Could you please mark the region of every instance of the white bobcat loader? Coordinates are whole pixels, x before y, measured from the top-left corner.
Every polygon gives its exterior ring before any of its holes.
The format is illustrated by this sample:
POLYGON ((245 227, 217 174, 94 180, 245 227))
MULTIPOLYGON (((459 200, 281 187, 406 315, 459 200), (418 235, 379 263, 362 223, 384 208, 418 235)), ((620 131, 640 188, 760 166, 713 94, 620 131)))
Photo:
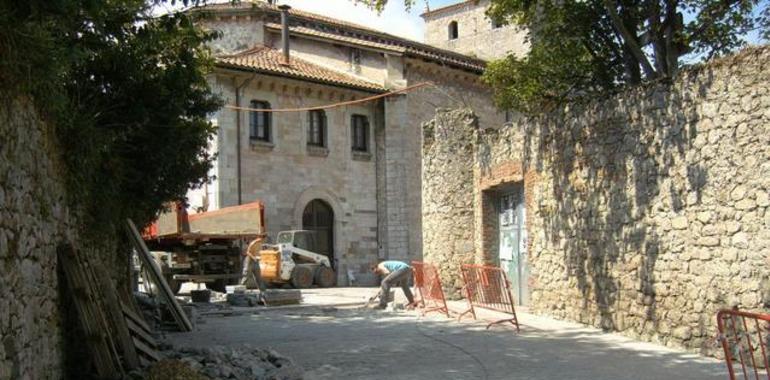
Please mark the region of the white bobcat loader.
POLYGON ((312 252, 317 251, 315 235, 313 231, 303 230, 279 231, 275 245, 265 245, 260 252, 260 269, 262 280, 267 283, 278 284, 290 283, 294 288, 309 288, 314 284, 320 287, 330 287, 335 285, 336 275, 327 256, 312 252))

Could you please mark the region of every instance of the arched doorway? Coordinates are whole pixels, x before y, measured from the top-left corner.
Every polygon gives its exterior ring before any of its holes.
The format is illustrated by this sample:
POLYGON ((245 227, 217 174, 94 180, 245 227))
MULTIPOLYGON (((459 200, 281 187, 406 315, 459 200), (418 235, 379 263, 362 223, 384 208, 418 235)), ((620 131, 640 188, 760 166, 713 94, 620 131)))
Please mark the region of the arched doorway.
POLYGON ((302 220, 302 228, 306 230, 315 231, 315 241, 316 253, 326 255, 329 259, 333 267, 335 266, 334 255, 334 243, 333 239, 334 233, 333 229, 334 223, 334 213, 330 205, 324 201, 319 199, 315 199, 308 203, 304 210, 302 220))

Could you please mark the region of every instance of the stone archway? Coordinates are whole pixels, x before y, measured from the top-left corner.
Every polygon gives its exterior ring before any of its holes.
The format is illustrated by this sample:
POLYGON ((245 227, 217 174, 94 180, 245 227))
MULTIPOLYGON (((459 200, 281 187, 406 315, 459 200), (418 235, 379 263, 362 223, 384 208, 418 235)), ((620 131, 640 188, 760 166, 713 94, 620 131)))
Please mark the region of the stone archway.
POLYGON ((314 199, 307 204, 304 209, 302 219, 302 229, 315 232, 315 243, 316 253, 326 255, 330 260, 333 267, 335 266, 334 257, 334 212, 329 204, 320 199, 314 199))
MULTIPOLYGON (((309 203, 315 200, 323 201, 331 210, 333 214, 332 241, 333 250, 329 257, 334 267, 338 267, 340 256, 344 253, 348 243, 344 229, 346 222, 345 218, 346 214, 338 197, 331 190, 316 186, 311 186, 304 190, 297 199, 294 204, 293 219, 293 229, 302 229, 305 210, 309 203)), ((343 281, 339 270, 336 270, 338 275, 338 282, 343 281)))

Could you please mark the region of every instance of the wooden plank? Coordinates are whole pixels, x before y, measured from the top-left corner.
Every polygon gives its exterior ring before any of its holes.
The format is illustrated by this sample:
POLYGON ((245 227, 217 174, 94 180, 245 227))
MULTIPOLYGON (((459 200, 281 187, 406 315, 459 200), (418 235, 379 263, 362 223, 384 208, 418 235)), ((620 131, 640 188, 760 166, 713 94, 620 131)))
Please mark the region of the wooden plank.
POLYGON ((144 318, 135 312, 131 308, 126 305, 122 303, 121 305, 124 315, 130 319, 133 322, 149 333, 153 333, 153 329, 147 324, 144 318))
POLYGON ((110 348, 106 336, 107 326, 102 325, 100 320, 93 314, 95 305, 89 294, 83 275, 76 260, 76 253, 70 245, 62 245, 57 250, 57 256, 64 272, 67 284, 73 297, 74 305, 80 318, 81 325, 88 339, 88 346, 97 376, 101 378, 119 378, 122 371, 118 366, 120 364, 113 360, 112 354, 114 353, 110 348))
MULTIPOLYGON (((123 350, 118 347, 118 343, 115 336, 115 329, 109 321, 107 314, 109 310, 116 311, 120 310, 111 307, 105 299, 104 285, 99 285, 99 280, 95 273, 94 266, 88 261, 88 255, 80 251, 75 251, 75 260, 81 273, 84 284, 90 299, 90 304, 93 314, 104 333, 103 335, 107 343, 111 358, 113 359, 122 374, 124 370, 121 359, 121 354, 123 350)), ((116 314, 116 318, 121 318, 120 314, 116 314)), ((105 273, 102 269, 99 273, 105 273)), ((125 344, 130 345, 127 341, 125 344)))
MULTIPOLYGON (((111 323, 116 340, 120 348, 124 362, 127 368, 132 369, 138 368, 140 364, 137 356, 136 349, 133 344, 122 308, 122 304, 118 299, 117 293, 114 285, 109 277, 105 276, 93 276, 95 281, 94 283, 99 285, 105 306, 103 310, 111 323)), ((105 273, 106 271, 99 263, 93 263, 92 265, 96 272, 105 273)))
POLYGON ((161 271, 154 259, 153 259, 136 226, 129 218, 127 224, 129 231, 129 237, 138 253, 140 259, 145 267, 149 268, 149 274, 153 281, 160 289, 159 295, 169 308, 173 317, 181 331, 187 332, 192 331, 192 324, 189 320, 176 299, 168 284, 163 276, 161 271))
POLYGON ((74 299, 76 307, 80 309, 81 323, 89 338, 91 351, 95 353, 94 358, 94 363, 97 368, 98 373, 100 366, 103 371, 115 371, 116 373, 120 370, 115 367, 111 356, 112 350, 110 349, 106 334, 106 328, 96 314, 95 303, 91 296, 90 289, 82 269, 77 260, 77 254, 74 250, 70 250, 62 259, 63 266, 68 278, 71 283, 71 288, 75 290, 72 294, 76 295, 74 299))
POLYGON ((145 356, 141 355, 139 357, 141 366, 144 367, 148 367, 153 364, 154 361, 148 360, 145 356))
POLYGON ((157 353, 156 349, 151 348, 145 344, 138 338, 134 337, 133 342, 137 349, 139 353, 148 357, 156 361, 162 360, 161 358, 157 353))
POLYGON ((131 334, 136 337, 139 337, 152 347, 155 348, 157 347, 157 341, 149 334, 131 320, 127 319, 126 321, 131 334))

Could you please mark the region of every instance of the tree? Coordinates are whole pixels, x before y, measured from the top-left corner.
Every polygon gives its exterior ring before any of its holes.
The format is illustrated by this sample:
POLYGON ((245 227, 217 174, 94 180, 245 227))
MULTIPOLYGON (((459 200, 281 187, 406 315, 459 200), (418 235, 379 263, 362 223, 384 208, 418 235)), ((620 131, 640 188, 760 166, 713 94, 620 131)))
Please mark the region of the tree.
MULTIPOLYGON (((544 105, 555 104, 575 95, 607 93, 621 86, 637 84, 645 80, 673 77, 681 67, 683 55, 706 59, 733 51, 746 43, 744 35, 760 28, 764 37, 770 37, 770 12, 767 1, 751 0, 492 0, 487 13, 493 19, 522 26, 528 30, 529 54, 524 57, 510 56, 490 63, 484 78, 494 89, 499 106, 529 112, 541 110, 544 105)), ((387 0, 364 1, 377 9, 382 9, 387 0)), ((410 6, 415 1, 407 0, 410 6)))
POLYGON ((530 55, 523 57, 509 56, 491 64, 484 78, 494 88, 499 106, 531 112, 542 109, 544 105, 557 104, 572 96, 605 93, 624 85, 635 85, 645 80, 673 77, 681 67, 683 55, 689 54, 707 59, 732 51, 745 44, 744 35, 758 26, 761 20, 752 14, 759 2, 755 0, 595 0, 573 1, 535 0, 493 0, 488 13, 490 17, 509 21, 525 27, 529 30, 530 55))
POLYGON ((153 18, 151 10, 156 0, 115 0, 94 2, 89 0, 31 0, 23 2, 0 0, 0 88, 5 96, 27 96, 33 99, 38 110, 54 127, 66 166, 70 200, 82 214, 85 231, 114 231, 128 216, 140 223, 149 222, 166 201, 183 198, 188 188, 206 181, 212 158, 206 150, 214 130, 206 117, 222 105, 207 86, 206 76, 214 64, 203 44, 216 36, 199 30, 184 12, 153 18))

